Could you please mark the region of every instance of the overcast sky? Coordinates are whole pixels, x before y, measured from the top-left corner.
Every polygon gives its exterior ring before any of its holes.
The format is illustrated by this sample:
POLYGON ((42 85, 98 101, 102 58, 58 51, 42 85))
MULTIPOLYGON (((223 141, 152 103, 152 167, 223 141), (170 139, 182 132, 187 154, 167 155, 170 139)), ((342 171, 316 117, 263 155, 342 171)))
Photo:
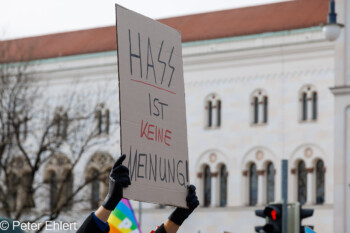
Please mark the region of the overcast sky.
POLYGON ((156 19, 189 14, 213 11, 268 3, 282 1, 280 0, 170 0, 74 0, 0 0, 0 40, 13 38, 24 37, 67 31, 106 26, 115 25, 115 15, 114 4, 117 3, 137 12, 156 19))

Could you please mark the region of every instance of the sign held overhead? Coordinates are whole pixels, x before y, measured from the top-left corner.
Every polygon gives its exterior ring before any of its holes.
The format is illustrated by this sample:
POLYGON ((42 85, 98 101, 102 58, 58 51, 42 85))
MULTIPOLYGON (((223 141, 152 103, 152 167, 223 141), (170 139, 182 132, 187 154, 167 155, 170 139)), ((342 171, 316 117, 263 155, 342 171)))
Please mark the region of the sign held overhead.
POLYGON ((182 56, 181 34, 176 30, 165 25, 120 6, 116 4, 119 90, 121 134, 121 153, 127 155, 124 165, 128 167, 132 184, 124 190, 124 197, 139 201, 186 207, 187 186, 189 182, 189 169, 184 84, 182 56))

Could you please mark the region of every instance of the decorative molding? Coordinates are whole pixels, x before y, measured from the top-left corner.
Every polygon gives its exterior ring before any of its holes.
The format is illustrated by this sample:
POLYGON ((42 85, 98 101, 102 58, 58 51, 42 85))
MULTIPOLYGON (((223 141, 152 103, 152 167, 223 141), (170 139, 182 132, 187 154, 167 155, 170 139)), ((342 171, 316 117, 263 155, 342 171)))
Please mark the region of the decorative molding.
POLYGON ((243 172, 242 170, 242 175, 246 177, 248 176, 248 170, 244 170, 243 172))
POLYGON ((211 177, 217 177, 218 176, 218 172, 212 172, 211 175, 211 177))
MULTIPOLYGON (((231 76, 217 77, 213 78, 203 79, 202 76, 200 80, 190 81, 185 81, 186 87, 194 87, 207 86, 211 86, 215 84, 218 85, 222 84, 225 85, 228 83, 235 83, 248 82, 256 80, 276 79, 297 78, 301 76, 308 76, 327 75, 334 72, 333 68, 326 67, 328 68, 322 68, 306 70, 298 71, 285 71, 284 73, 280 72, 276 73, 254 74, 250 74, 239 76, 231 76)), ((350 94, 350 87, 346 87, 349 89, 346 93, 350 94)), ((330 88, 332 92, 334 88, 330 88)))
POLYGON ((213 163, 217 161, 217 155, 215 153, 211 153, 209 157, 210 162, 213 163))
POLYGON ((265 170, 258 170, 257 173, 259 176, 263 176, 265 174, 265 170))
POLYGON ((294 175, 296 174, 296 168, 292 168, 291 170, 291 174, 294 175))
POLYGON ((305 149, 304 154, 306 158, 311 158, 313 154, 313 150, 312 149, 308 147, 308 148, 305 149))
POLYGON ((313 173, 314 172, 314 168, 306 168, 307 173, 313 173))
POLYGON ((202 172, 198 172, 197 174, 197 178, 200 178, 198 179, 202 178, 203 175, 202 172))
POLYGON ((259 162, 260 161, 264 158, 264 152, 260 150, 259 149, 256 153, 256 158, 259 162))

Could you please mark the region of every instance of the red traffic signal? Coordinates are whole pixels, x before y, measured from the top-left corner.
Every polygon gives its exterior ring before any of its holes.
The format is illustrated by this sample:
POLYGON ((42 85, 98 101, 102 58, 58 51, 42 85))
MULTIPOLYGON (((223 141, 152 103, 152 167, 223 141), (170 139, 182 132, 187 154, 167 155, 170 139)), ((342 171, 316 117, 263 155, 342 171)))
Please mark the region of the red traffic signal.
POLYGON ((282 205, 280 204, 272 204, 274 205, 270 205, 265 208, 264 211, 265 216, 268 217, 274 221, 276 221, 280 219, 281 217, 282 209, 282 205))
POLYGON ((266 224, 263 226, 256 226, 255 229, 256 232, 275 233, 281 233, 282 227, 282 204, 271 204, 267 206, 266 206, 264 210, 255 210, 255 215, 261 217, 266 218, 266 224))

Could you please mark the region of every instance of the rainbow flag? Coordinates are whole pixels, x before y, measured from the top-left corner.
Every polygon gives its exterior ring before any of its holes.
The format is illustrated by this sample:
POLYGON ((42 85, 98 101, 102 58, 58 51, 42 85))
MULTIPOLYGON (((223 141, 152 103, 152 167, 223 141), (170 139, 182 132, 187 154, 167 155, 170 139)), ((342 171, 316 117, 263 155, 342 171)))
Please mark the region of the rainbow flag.
POLYGON ((118 204, 116 208, 113 211, 108 220, 110 228, 110 233, 141 233, 141 230, 137 221, 131 205, 129 201, 126 199, 122 199, 118 204))

